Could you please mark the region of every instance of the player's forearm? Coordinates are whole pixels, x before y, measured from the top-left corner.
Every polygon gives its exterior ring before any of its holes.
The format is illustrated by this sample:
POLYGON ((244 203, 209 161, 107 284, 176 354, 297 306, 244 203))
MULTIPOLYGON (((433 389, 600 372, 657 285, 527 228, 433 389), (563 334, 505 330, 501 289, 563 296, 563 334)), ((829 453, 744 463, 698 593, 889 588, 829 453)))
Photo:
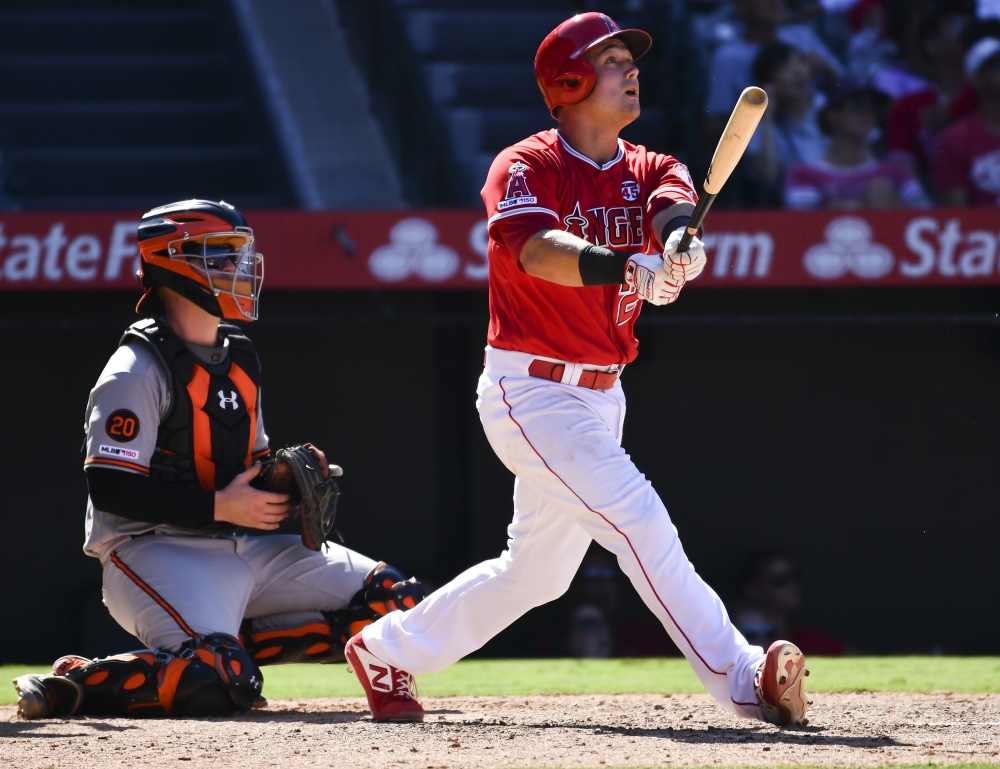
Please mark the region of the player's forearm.
MULTIPOLYGON (((652 230, 656 237, 660 248, 663 249, 672 232, 687 225, 695 208, 694 204, 687 202, 678 202, 660 211, 652 219, 652 230)), ((699 238, 701 233, 699 228, 699 238)))
POLYGON ((201 527, 214 521, 215 492, 192 487, 168 483, 118 469, 90 467, 86 472, 90 497, 96 509, 133 520, 153 524, 169 524, 186 527, 201 527))
POLYGON ((580 255, 590 244, 586 241, 565 231, 549 229, 538 232, 526 242, 521 251, 519 259, 522 266, 529 275, 567 287, 580 287, 584 285, 581 275, 579 261, 580 255))

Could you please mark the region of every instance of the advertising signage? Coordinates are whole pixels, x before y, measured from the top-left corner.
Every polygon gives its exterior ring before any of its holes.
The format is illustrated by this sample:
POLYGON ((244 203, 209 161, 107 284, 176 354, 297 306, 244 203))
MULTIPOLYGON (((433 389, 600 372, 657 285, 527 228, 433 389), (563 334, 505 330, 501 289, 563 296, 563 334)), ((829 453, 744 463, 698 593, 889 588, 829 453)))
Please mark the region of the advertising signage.
MULTIPOLYGON (((712 212, 704 236, 709 266, 690 288, 800 288, 878 286, 971 286, 1000 284, 1000 216, 992 209, 856 212, 712 212)), ((487 219, 477 210, 409 210, 385 212, 248 211, 257 241, 255 248, 265 254, 265 290, 480 289, 488 284, 487 219)), ((16 212, 0 214, 0 291, 31 290, 136 290, 137 250, 135 234, 138 217, 133 213, 90 213, 16 212)), ((612 230, 617 224, 612 211, 595 213, 595 220, 612 230)))

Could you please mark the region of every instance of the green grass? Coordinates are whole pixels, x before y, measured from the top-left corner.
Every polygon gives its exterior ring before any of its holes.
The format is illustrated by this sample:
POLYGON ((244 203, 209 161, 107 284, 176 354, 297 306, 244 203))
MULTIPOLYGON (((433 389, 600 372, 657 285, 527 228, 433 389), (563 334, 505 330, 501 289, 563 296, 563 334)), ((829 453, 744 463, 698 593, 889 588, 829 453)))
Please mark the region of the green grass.
MULTIPOLYGON (((685 660, 678 658, 660 659, 581 660, 473 660, 460 662, 438 674, 419 677, 418 684, 421 695, 485 695, 659 693, 698 693, 704 691, 685 660)), ((880 691, 911 692, 943 690, 966 693, 1000 692, 1000 657, 859 657, 855 658, 809 658, 811 691, 880 691)), ((363 695, 355 676, 347 673, 344 665, 290 665, 264 668, 266 697, 286 699, 363 695)), ((27 672, 45 672, 44 668, 0 665, 0 704, 14 704, 14 688, 4 682, 27 672)))

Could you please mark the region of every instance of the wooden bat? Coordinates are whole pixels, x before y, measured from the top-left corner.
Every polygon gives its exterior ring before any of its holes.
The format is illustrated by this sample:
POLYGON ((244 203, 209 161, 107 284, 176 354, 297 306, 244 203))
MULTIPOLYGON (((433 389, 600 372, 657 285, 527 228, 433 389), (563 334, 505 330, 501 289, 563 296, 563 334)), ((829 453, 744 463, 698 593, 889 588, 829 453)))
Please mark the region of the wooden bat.
POLYGON ((742 156, 768 104, 767 92, 758 87, 752 86, 743 90, 737 102, 716 148, 703 185, 703 193, 699 199, 677 249, 677 253, 682 253, 688 250, 715 198, 732 173, 742 156))

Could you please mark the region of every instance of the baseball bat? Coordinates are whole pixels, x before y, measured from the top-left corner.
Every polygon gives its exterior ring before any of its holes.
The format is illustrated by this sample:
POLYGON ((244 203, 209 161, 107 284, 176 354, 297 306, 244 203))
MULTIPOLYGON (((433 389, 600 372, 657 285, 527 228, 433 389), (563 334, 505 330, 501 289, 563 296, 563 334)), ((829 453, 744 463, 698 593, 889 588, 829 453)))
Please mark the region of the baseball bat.
POLYGON ((703 185, 703 193, 695 207, 690 220, 678 246, 677 253, 682 253, 688 250, 715 198, 732 173, 742 156, 768 104, 767 93, 759 87, 751 86, 742 91, 716 148, 703 185))

